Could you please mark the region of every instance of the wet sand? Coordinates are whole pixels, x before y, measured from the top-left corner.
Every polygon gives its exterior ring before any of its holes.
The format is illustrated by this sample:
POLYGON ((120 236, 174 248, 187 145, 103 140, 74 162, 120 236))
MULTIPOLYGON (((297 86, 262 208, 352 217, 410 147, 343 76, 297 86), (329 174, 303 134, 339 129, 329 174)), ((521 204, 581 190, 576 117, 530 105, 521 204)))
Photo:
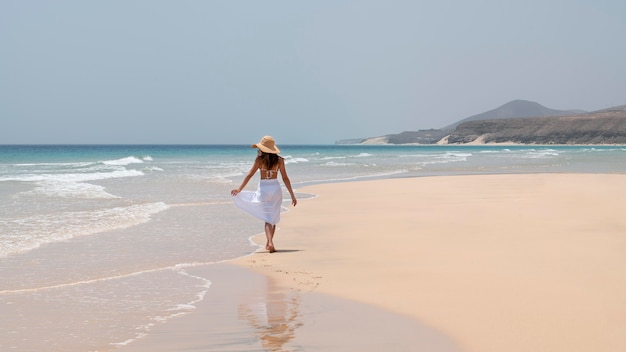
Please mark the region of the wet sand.
POLYGON ((276 278, 231 264, 216 264, 186 270, 191 274, 213 278, 211 288, 205 298, 192 313, 153 327, 148 336, 115 350, 124 352, 219 351, 342 351, 354 350, 377 352, 382 350, 411 351, 415 348, 443 352, 459 351, 445 335, 420 323, 411 317, 394 313, 377 307, 312 291, 313 286, 308 283, 301 282, 296 285, 286 284, 282 278, 276 278))

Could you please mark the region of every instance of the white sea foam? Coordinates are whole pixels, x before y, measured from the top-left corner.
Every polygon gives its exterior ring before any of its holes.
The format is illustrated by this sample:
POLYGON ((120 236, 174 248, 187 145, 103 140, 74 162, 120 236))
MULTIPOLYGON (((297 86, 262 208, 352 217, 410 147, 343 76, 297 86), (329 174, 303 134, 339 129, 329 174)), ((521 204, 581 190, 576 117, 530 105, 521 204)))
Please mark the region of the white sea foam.
POLYGON ((560 155, 557 150, 551 149, 543 149, 539 150, 532 149, 524 151, 526 152, 523 158, 537 159, 546 158, 551 158, 556 157, 560 155))
POLYGON ((186 315, 196 309, 196 304, 202 301, 205 297, 212 283, 209 279, 202 277, 190 274, 183 270, 175 269, 178 274, 194 279, 199 280, 201 284, 195 285, 198 289, 194 298, 190 301, 186 303, 179 303, 165 310, 159 315, 151 317, 151 322, 140 326, 137 326, 135 330, 136 332, 134 337, 123 341, 109 343, 113 346, 119 347, 128 345, 133 342, 141 339, 147 336, 156 323, 164 323, 171 319, 186 315))
POLYGON ((23 192, 24 195, 33 195, 35 194, 48 196, 52 197, 73 198, 98 199, 109 199, 120 198, 105 191, 105 187, 88 183, 57 181, 51 180, 38 182, 36 187, 29 191, 23 192))
POLYGON ((324 160, 322 161, 329 160, 340 160, 347 159, 347 156, 329 156, 325 157, 319 158, 319 160, 324 160))
POLYGON ((472 156, 472 153, 454 152, 446 152, 446 153, 442 155, 442 157, 453 158, 466 158, 472 156))
POLYGON ((2 232, 0 244, 0 258, 8 255, 27 251, 37 248, 43 244, 71 239, 71 238, 131 227, 149 221, 151 216, 168 208, 167 204, 160 202, 143 204, 90 211, 69 212, 54 214, 38 215, 20 218, 0 219, 0 228, 2 232))
POLYGON ((327 156, 319 158, 319 160, 331 160, 340 159, 357 158, 372 157, 373 155, 369 153, 364 153, 366 152, 355 155, 349 155, 331 156, 327 156))
POLYGON ((37 185, 34 189, 23 193, 26 194, 38 194, 55 197, 82 198, 115 198, 117 197, 106 192, 104 187, 87 183, 87 182, 107 179, 143 176, 144 172, 136 170, 127 170, 122 167, 117 167, 117 170, 109 171, 87 172, 55 173, 33 174, 28 174, 0 177, 0 181, 10 181, 33 182, 37 185))
POLYGON ((478 151, 479 154, 499 154, 512 152, 508 149, 503 149, 501 150, 486 150, 478 151))
POLYGON ((140 171, 136 170, 127 170, 122 168, 120 169, 108 172, 72 173, 58 173, 36 174, 30 174, 16 175, 0 177, 0 181, 14 181, 33 182, 48 181, 71 182, 82 182, 100 180, 113 178, 130 177, 145 175, 140 171))
POLYGON ((398 155, 398 157, 403 158, 429 158, 433 156, 432 154, 421 154, 417 153, 419 154, 402 154, 398 155))
POLYGON ((359 165, 355 163, 343 163, 331 161, 324 164, 323 165, 327 166, 336 167, 340 166, 344 167, 346 166, 350 166, 359 165))
POLYGON ((436 164, 441 164, 459 162, 463 162, 468 160, 468 156, 469 157, 473 155, 470 153, 451 152, 447 152, 443 154, 434 155, 432 159, 417 163, 421 165, 436 164))
POLYGON ((294 157, 289 156, 285 156, 284 159, 286 164, 293 164, 298 163, 309 162, 309 160, 305 158, 299 157, 294 158, 294 157))
POLYGON ((72 162, 70 163, 24 163, 12 164, 13 166, 22 167, 43 166, 47 166, 62 167, 60 166, 69 167, 86 167, 95 164, 94 162, 72 162))
POLYGON ((114 160, 106 160, 101 162, 106 165, 119 166, 124 166, 132 164, 136 164, 143 163, 145 159, 146 160, 151 160, 150 156, 149 159, 144 158, 144 160, 131 156, 123 158, 114 160))
POLYGON ((153 171, 163 171, 165 170, 159 167, 153 166, 150 167, 147 167, 142 169, 142 170, 150 172, 153 171))

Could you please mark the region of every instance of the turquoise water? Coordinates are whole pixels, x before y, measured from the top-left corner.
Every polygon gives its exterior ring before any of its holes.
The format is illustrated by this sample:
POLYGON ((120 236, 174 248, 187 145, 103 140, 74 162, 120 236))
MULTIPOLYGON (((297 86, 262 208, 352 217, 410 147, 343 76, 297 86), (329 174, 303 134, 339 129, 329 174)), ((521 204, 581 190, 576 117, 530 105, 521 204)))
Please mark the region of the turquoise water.
MULTIPOLYGON (((20 305, 16 301, 63 304, 79 301, 93 308, 101 307, 101 321, 110 321, 104 343, 113 346, 126 344, 146 333, 154 323, 184 314, 210 290, 210 278, 191 275, 186 268, 218 262, 250 254, 257 249, 248 238, 263 230, 263 224, 234 207, 229 192, 238 185, 252 164, 256 151, 248 146, 134 146, 56 146, 0 146, 0 306, 5 316, 20 316, 20 305), (128 313, 142 310, 144 315, 129 317, 128 313)), ((626 173, 626 147, 490 146, 375 146, 341 145, 301 146, 280 145, 290 178, 299 198, 309 197, 299 189, 310 184, 333 182, 351 182, 366 179, 460 174, 560 172, 589 173, 626 173)), ((20 346, 22 334, 40 323, 26 321, 21 328, 0 325, 0 350, 7 346, 20 346)), ((73 331, 92 328, 85 323, 74 322, 67 327, 73 331)), ((255 189, 257 180, 250 182, 248 189, 255 189)), ((277 232, 277 246, 284 234, 277 232)), ((67 334, 60 333, 56 339, 64 340, 67 334)))

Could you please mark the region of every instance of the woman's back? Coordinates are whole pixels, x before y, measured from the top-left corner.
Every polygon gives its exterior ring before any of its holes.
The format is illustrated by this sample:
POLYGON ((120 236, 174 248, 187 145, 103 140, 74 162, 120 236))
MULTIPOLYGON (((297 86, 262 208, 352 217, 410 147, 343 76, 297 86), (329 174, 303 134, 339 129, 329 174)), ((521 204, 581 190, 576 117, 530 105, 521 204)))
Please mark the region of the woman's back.
POLYGON ((260 165, 259 168, 261 179, 275 179, 277 178, 281 160, 282 158, 274 154, 269 154, 263 153, 257 159, 260 165))

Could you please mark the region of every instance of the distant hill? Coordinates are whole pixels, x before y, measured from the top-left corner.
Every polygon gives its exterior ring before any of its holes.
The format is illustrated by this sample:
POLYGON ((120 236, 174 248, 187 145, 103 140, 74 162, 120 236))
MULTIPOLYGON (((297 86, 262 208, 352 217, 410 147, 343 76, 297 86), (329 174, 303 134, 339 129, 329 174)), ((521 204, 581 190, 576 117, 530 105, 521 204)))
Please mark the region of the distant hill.
POLYGON ((538 144, 626 144, 626 105, 590 113, 565 116, 515 118, 509 119, 474 120, 461 123, 456 128, 444 141, 448 144, 465 144, 469 143, 478 144, 501 143, 538 144))
POLYGON ((495 109, 463 119, 455 123, 441 129, 443 130, 452 131, 459 125, 465 122, 481 120, 504 119, 526 117, 540 117, 559 116, 576 115, 586 113, 586 111, 580 110, 557 110, 548 108, 534 102, 523 100, 514 100, 503 105, 495 109))
POLYGON ((586 112, 579 110, 556 110, 545 107, 535 102, 523 100, 514 100, 495 109, 465 118, 455 123, 439 129, 434 129, 414 131, 409 131, 377 137, 339 141, 338 144, 434 144, 438 142, 455 131, 456 127, 463 123, 472 121, 529 117, 563 116, 580 114, 586 112))

